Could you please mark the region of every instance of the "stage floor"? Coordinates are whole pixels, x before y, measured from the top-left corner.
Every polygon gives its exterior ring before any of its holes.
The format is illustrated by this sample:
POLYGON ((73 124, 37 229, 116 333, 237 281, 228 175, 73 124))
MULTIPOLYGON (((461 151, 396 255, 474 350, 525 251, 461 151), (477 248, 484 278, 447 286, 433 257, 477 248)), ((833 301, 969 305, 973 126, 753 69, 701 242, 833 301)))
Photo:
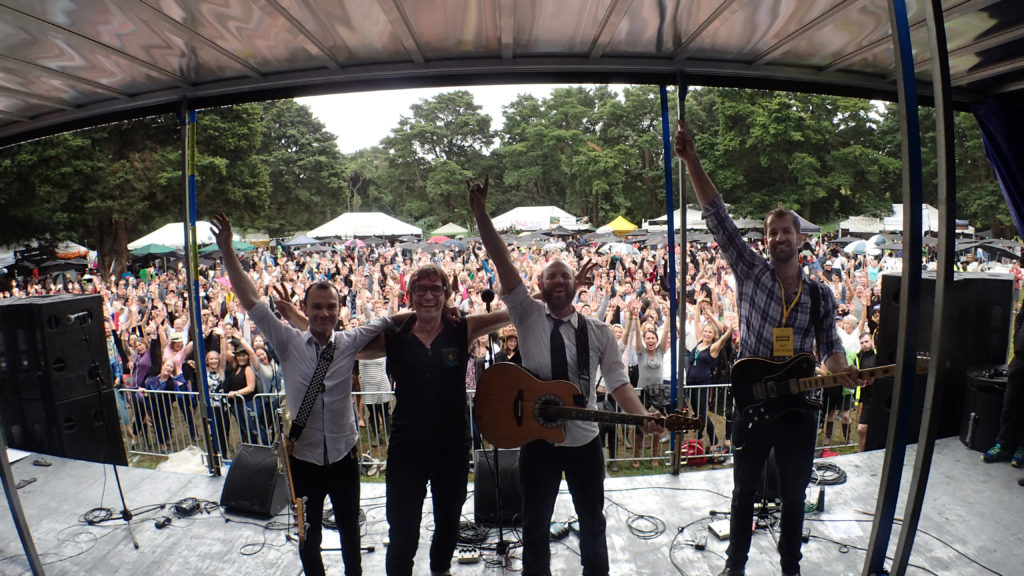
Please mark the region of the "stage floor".
MULTIPOLYGON (((218 501, 225 478, 128 468, 119 469, 127 503, 135 515, 132 524, 140 549, 134 549, 126 523, 118 517, 121 505, 111 467, 44 456, 53 466, 35 467, 35 454, 12 464, 15 480, 37 479, 17 491, 47 575, 300 575, 296 545, 286 540, 282 515, 275 523, 224 514, 219 510, 173 521, 168 527, 156 529, 155 520, 170 513, 169 508, 184 498, 218 501), (80 519, 94 507, 110 507, 118 519, 90 527, 80 519)), ((909 574, 1024 575, 1024 529, 1024 489, 1016 483, 1024 474, 1006 464, 982 464, 980 455, 951 438, 938 442, 926 502, 912 554, 909 574)), ((728 511, 731 470, 607 479, 606 486, 609 549, 613 575, 717 574, 723 565, 727 542, 710 535, 711 511, 728 511), (707 549, 698 552, 689 542, 706 535, 707 549)), ((809 512, 806 524, 813 534, 804 548, 803 573, 810 575, 860 575, 870 534, 883 453, 879 451, 828 458, 848 474, 845 484, 826 487, 825 513, 809 512)), ((367 519, 362 543, 375 549, 362 555, 365 575, 384 574, 386 527, 383 483, 363 483, 362 500, 367 519)), ((0 574, 12 576, 31 573, 9 510, 0 517, 0 574)), ((778 557, 771 532, 760 530, 754 535, 747 575, 758 576, 779 574, 778 557)), ((572 534, 551 546, 553 574, 579 574, 578 539, 572 534)), ((494 553, 483 551, 479 563, 452 565, 454 576, 513 573, 489 562, 494 553)), ((424 511, 421 545, 416 556, 416 574, 426 574, 431 522, 429 499, 424 511)), ((573 511, 568 493, 563 491, 556 506, 555 521, 568 520, 573 511)), ((339 552, 324 552, 328 574, 344 574, 339 552)), ((916 450, 909 447, 901 494, 906 495, 916 450)), ((324 547, 338 547, 337 533, 325 531, 324 547)), ((513 547, 508 561, 511 568, 519 569, 519 550, 513 547)), ((473 485, 463 511, 472 520, 473 485)), ((890 545, 890 556, 900 534, 898 521, 890 545)), ((816 500, 818 488, 808 488, 808 502, 816 500)), ((505 540, 514 541, 519 535, 506 529, 505 540)), ((901 517, 905 500, 902 496, 896 516, 901 517)))

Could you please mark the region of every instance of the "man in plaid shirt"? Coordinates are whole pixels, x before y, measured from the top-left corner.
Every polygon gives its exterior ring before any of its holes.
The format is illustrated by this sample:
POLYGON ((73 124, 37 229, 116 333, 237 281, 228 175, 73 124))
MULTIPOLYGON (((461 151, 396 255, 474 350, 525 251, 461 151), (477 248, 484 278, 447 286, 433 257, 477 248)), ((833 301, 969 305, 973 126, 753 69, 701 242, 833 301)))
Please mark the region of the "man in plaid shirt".
MULTIPOLYGON (((675 138, 675 152, 686 165, 706 222, 736 278, 740 333, 740 357, 756 356, 776 360, 784 360, 800 352, 815 352, 816 333, 818 356, 830 372, 838 375, 841 385, 853 388, 862 383, 855 369, 850 367, 835 327, 835 303, 831 291, 802 274, 798 257, 802 238, 796 213, 778 207, 765 218, 765 239, 769 257, 767 261, 747 244, 729 216, 723 200, 700 162, 691 136, 680 121, 675 138), (813 310, 812 302, 818 302, 818 310, 813 310)), ((731 509, 730 543, 726 565, 719 576, 743 576, 751 540, 750 526, 757 489, 762 485, 762 471, 774 447, 782 506, 778 547, 783 575, 798 575, 805 494, 812 468, 817 428, 817 411, 792 411, 756 427, 738 411, 733 433, 734 459, 734 486, 731 509)))

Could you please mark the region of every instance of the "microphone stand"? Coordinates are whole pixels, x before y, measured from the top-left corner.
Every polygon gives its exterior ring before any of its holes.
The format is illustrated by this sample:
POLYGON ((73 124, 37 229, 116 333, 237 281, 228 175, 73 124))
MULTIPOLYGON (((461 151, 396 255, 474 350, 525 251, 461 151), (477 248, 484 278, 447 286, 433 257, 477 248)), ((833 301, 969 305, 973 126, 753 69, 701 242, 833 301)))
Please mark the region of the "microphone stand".
MULTIPOLYGON (((88 327, 92 319, 87 312, 84 316, 79 314, 68 316, 68 322, 78 320, 82 335, 82 339, 90 353, 91 361, 88 371, 88 376, 95 383, 97 392, 97 404, 100 408, 100 412, 102 415, 102 393, 104 381, 100 367, 91 344, 91 337, 88 327)), ((139 550, 140 546, 132 525, 133 514, 126 504, 124 494, 117 467, 114 462, 108 445, 105 451, 106 458, 112 467, 122 506, 121 517, 124 521, 135 549, 139 550)), ((110 423, 108 418, 103 418, 104 432, 110 437, 110 423)))
MULTIPOLYGON (((498 526, 498 540, 495 549, 503 564, 507 556, 508 550, 511 543, 504 540, 502 509, 501 469, 499 458, 499 449, 496 445, 492 447, 494 468, 493 475, 495 488, 496 510, 496 522, 498 526)), ((495 296, 494 291, 489 288, 480 291, 480 296, 485 305, 487 314, 491 313, 491 304, 495 296)), ((494 365, 493 333, 488 333, 488 343, 487 350, 490 366, 494 365)))

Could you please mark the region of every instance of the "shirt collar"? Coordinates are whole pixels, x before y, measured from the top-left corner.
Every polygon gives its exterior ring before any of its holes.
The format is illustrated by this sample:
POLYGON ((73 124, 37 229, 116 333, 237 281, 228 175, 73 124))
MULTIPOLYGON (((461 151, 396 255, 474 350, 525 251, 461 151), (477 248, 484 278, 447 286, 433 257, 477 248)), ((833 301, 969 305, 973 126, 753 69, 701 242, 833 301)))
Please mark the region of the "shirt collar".
POLYGON ((553 319, 569 322, 576 329, 579 320, 578 316, 579 316, 578 312, 574 311, 567 317, 560 318, 553 314, 550 309, 545 304, 547 312, 546 311, 547 316, 553 319))

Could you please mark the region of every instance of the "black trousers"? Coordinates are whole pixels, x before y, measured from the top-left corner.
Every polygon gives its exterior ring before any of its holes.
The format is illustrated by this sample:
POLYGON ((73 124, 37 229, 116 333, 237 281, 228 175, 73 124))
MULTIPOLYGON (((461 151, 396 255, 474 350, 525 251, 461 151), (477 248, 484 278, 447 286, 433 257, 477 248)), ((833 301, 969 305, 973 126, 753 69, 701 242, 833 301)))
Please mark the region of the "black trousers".
POLYGON ((609 566, 606 537, 606 521, 603 514, 604 498, 603 486, 604 474, 604 460, 600 439, 596 438, 580 447, 558 447, 540 439, 522 446, 520 453, 520 478, 523 502, 523 576, 550 576, 550 524, 563 472, 570 492, 580 526, 580 553, 584 576, 608 576, 609 566))
POLYGON ((1024 436, 1021 432, 1021 415, 1024 411, 1024 362, 1015 355, 1008 367, 1006 384, 1000 418, 1000 426, 996 441, 1009 450, 1013 450, 1019 446, 1024 446, 1024 436))
POLYGON ((339 533, 346 576, 361 576, 360 532, 358 519, 360 492, 360 478, 355 448, 347 456, 336 462, 322 466, 291 457, 290 461, 296 497, 306 497, 305 514, 308 526, 304 546, 299 552, 305 576, 323 576, 325 571, 321 555, 322 524, 325 496, 330 496, 339 533))
POLYGON ((753 426, 743 418, 738 418, 733 432, 734 464, 734 487, 732 498, 727 568, 739 570, 745 567, 751 542, 755 495, 762 482, 762 474, 770 452, 774 446, 782 506, 778 546, 782 571, 787 574, 799 572, 800 553, 806 489, 809 482, 813 462, 817 427, 817 412, 790 412, 769 423, 753 426))
POLYGON ((467 492, 468 470, 468 445, 464 442, 453 442, 454 446, 439 445, 434 449, 420 450, 392 438, 392 446, 389 450, 386 472, 386 513, 389 526, 390 543, 387 550, 386 567, 388 576, 412 575, 414 558, 419 543, 423 504, 428 480, 431 490, 434 527, 429 554, 431 571, 445 572, 449 569, 459 539, 459 524, 467 492))

